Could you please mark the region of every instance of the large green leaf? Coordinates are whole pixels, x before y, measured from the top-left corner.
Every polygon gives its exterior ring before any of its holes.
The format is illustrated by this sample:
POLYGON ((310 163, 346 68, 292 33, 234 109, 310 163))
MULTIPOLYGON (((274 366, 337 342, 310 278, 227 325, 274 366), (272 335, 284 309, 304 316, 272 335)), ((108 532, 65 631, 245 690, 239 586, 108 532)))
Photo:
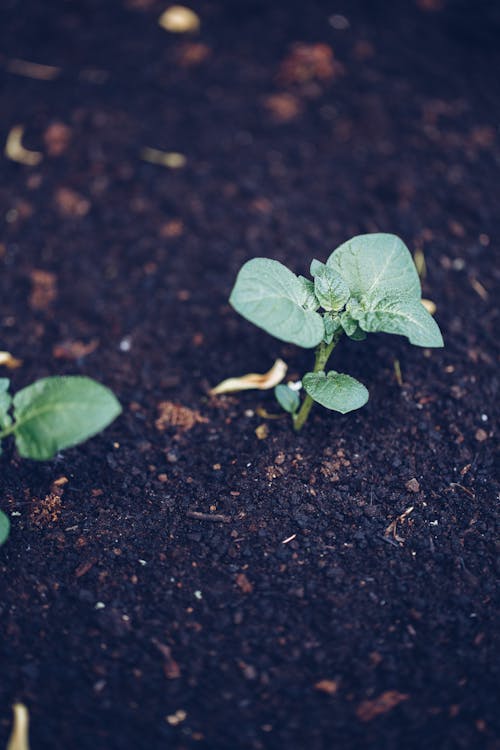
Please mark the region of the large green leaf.
POLYGON ((340 275, 330 267, 313 260, 311 267, 311 273, 314 273, 314 289, 315 295, 325 310, 330 311, 339 311, 344 307, 350 296, 350 292, 346 283, 340 275))
POLYGON ((2 511, 0 511, 0 546, 4 544, 8 538, 10 531, 10 521, 7 515, 2 511))
POLYGON ((396 295, 410 299, 419 299, 421 295, 421 285, 413 259, 408 249, 399 237, 385 233, 373 233, 354 237, 337 248, 329 257, 327 265, 339 273, 347 284, 352 294, 359 299, 371 302, 389 296, 396 295))
POLYGON ((369 395, 365 386, 351 376, 333 371, 327 373, 322 371, 307 373, 302 380, 303 386, 307 393, 318 403, 327 408, 344 414, 362 407, 368 401, 369 395))
POLYGON ((13 400, 14 410, 16 445, 21 456, 39 460, 48 460, 61 450, 79 443, 101 431, 121 413, 121 406, 111 391, 90 378, 78 376, 67 377, 50 377, 42 379, 16 393, 13 400))
POLYGON ((306 348, 312 348, 319 344, 324 334, 323 318, 313 310, 304 309, 311 302, 307 287, 289 270, 279 262, 263 258, 256 258, 245 263, 239 273, 229 301, 236 311, 248 320, 279 339, 306 348))
POLYGON ((443 340, 439 327, 435 321, 419 300, 401 300, 395 298, 382 300, 375 305, 373 309, 368 310, 361 314, 357 311, 359 325, 365 332, 383 332, 402 335, 406 336, 412 344, 424 347, 443 347, 443 340))

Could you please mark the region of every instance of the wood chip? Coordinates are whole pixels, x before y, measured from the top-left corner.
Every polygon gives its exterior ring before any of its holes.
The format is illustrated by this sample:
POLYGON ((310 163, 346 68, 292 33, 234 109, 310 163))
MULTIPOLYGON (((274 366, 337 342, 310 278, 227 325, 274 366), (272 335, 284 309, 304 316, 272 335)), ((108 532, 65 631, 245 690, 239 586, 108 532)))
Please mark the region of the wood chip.
POLYGON ((401 693, 395 690, 390 690, 384 692, 375 699, 363 701, 356 710, 356 714, 359 720, 363 722, 368 722, 380 715, 387 713, 401 703, 409 698, 409 695, 401 693))
POLYGON ((469 279, 471 285, 474 290, 484 301, 488 301, 489 297, 489 293, 482 283, 477 280, 477 279, 473 277, 469 279))
POLYGON ((13 370, 18 368, 22 366, 23 361, 14 357, 10 352, 4 351, 0 351, 0 365, 5 367, 8 369, 13 370))
POLYGON ((37 63, 17 58, 12 58, 7 61, 6 68, 10 73, 34 79, 48 81, 56 79, 61 74, 61 68, 54 66, 37 63))
POLYGON ((177 62, 180 67, 187 68, 196 66, 207 60, 211 53, 211 49, 208 45, 198 42, 192 42, 181 45, 176 55, 177 62))
POLYGON ((253 585, 244 573, 241 573, 236 576, 236 583, 243 593, 248 594, 253 592, 253 585))
POLYGON ((54 196, 55 204, 60 214, 65 217, 77 218, 81 218, 87 215, 91 207, 90 201, 79 193, 72 189, 65 187, 61 187, 56 190, 54 196))
POLYGON ((39 269, 33 269, 30 274, 30 278, 32 283, 32 290, 29 299, 29 305, 34 310, 47 310, 57 297, 57 276, 51 272, 39 269))
POLYGON ((284 92, 267 96, 263 101, 264 106, 268 111, 275 122, 280 123, 290 122, 299 116, 302 112, 303 108, 301 100, 296 96, 290 93, 284 92))
POLYGON ((186 514, 189 518, 192 518, 196 520, 204 521, 225 523, 229 523, 231 520, 230 516, 214 513, 207 513, 196 511, 187 511, 186 514))
POLYGON ((80 564, 76 569, 74 573, 75 577, 78 578, 82 577, 91 570, 97 561, 97 558, 92 558, 80 564))
POLYGON ((179 665, 172 656, 171 648, 167 645, 162 643, 153 637, 152 642, 160 652, 164 659, 164 663, 163 667, 165 676, 169 679, 178 679, 181 675, 181 671, 179 665))
POLYGON ((52 350, 53 357, 57 359, 74 360, 79 360, 95 351, 99 345, 99 341, 97 339, 93 339, 87 343, 80 341, 67 340, 55 345, 52 350))
POLYGON ((54 157, 59 157, 66 151, 70 143, 72 131, 68 126, 60 122, 54 122, 48 126, 43 136, 46 150, 49 156, 54 157))
POLYGON ((333 50, 328 44, 322 43, 311 44, 297 43, 292 46, 288 56, 282 61, 278 74, 278 81, 285 84, 303 84, 314 80, 327 82, 344 73, 344 66, 335 59, 333 50))
POLYGON ((333 695, 337 693, 339 685, 338 681, 327 679, 323 679, 315 683, 314 688, 319 691, 325 693, 329 695, 333 695))

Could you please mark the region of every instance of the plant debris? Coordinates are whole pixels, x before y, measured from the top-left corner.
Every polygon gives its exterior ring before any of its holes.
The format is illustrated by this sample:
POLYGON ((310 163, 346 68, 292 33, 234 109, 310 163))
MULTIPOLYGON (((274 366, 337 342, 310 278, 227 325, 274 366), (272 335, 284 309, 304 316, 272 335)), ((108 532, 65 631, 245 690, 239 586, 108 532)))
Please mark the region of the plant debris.
POLYGON ((184 167, 187 162, 186 156, 178 152, 171 152, 163 151, 155 148, 145 147, 141 150, 141 157, 144 161, 172 169, 179 169, 184 167))
POLYGON ((24 704, 20 703, 13 704, 13 726, 11 734, 7 744, 7 750, 30 750, 29 741, 29 715, 28 710, 24 704))
POLYGON ((199 32, 200 26, 200 18, 195 12, 186 6, 178 5, 173 5, 166 9, 162 14, 158 20, 159 25, 164 29, 172 33, 178 33, 178 34, 199 32))
POLYGON ((12 58, 6 61, 6 69, 11 73, 21 76, 38 80, 50 81, 55 79, 61 74, 61 68, 54 66, 43 64, 33 62, 17 58, 12 58))
POLYGON ((184 433, 190 430, 197 424, 207 423, 209 420, 201 415, 200 412, 169 401, 163 401, 158 404, 158 410, 159 414, 155 422, 156 430, 163 431, 168 428, 175 428, 178 433, 184 433))
POLYGON ((40 164, 43 159, 43 154, 40 152, 26 149, 22 144, 25 128, 23 125, 17 125, 11 128, 7 137, 4 153, 7 158, 13 161, 29 166, 36 166, 40 164))
POLYGON ((0 366, 3 366, 10 370, 17 369, 23 365, 23 360, 14 357, 10 352, 4 351, 0 351, 0 366))
POLYGON ((242 376, 226 379, 210 390, 210 395, 217 395, 253 389, 266 390, 273 388, 283 380, 286 374, 288 367, 286 363, 281 359, 277 359, 269 371, 263 374, 251 373, 242 376))
POLYGON ((39 269, 33 269, 30 274, 30 278, 32 283, 32 290, 29 299, 29 305, 34 310, 48 310, 51 305, 57 297, 57 275, 51 272, 39 269))
POLYGON ((377 717, 390 711, 402 702, 409 699, 409 695, 395 690, 389 690, 384 692, 374 699, 363 701, 356 710, 356 714, 359 720, 363 722, 367 722, 371 721, 377 717))

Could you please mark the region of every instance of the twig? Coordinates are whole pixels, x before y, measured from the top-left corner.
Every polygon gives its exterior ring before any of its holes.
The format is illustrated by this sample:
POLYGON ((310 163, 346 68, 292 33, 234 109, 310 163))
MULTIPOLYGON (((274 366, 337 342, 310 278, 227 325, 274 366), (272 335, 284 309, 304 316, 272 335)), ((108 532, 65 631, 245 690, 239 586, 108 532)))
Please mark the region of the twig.
POLYGON ((187 517, 202 521, 206 521, 224 523, 228 523, 231 521, 231 517, 222 514, 218 514, 206 513, 195 511, 187 511, 187 517))

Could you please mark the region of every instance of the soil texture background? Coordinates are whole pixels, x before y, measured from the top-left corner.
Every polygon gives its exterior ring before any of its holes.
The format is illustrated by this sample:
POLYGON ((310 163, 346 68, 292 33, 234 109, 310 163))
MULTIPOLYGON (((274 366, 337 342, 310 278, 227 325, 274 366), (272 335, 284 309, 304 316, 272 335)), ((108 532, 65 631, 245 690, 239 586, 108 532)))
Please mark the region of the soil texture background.
POLYGON ((191 6, 200 18, 200 31, 175 35, 157 24, 165 5, 155 0, 3 0, 0 11, 0 129, 4 143, 14 127, 23 126, 21 163, 3 154, 0 184, 0 291, 1 347, 23 362, 9 374, 15 391, 39 376, 84 373, 113 388, 125 412, 105 433, 45 464, 20 460, 9 443, 2 454, 0 506, 12 519, 11 539, 0 551, 0 747, 5 747, 11 724, 11 704, 20 699, 30 709, 32 750, 149 750, 458 749, 500 749, 498 698, 499 477, 495 470, 499 385, 498 239, 500 14, 494 3, 453 0, 318 2, 199 0, 191 6), (271 393, 250 392, 211 399, 207 390, 226 376, 266 371, 279 355, 295 378, 311 367, 311 353, 277 342, 236 315, 226 303, 238 268, 252 256, 274 257, 300 273, 352 235, 376 230, 397 233, 425 264, 424 296, 435 301, 446 347, 426 352, 395 336, 372 336, 363 344, 342 340, 330 365, 360 379, 371 391, 367 407, 344 417, 316 408, 300 436, 293 435, 287 419, 266 419, 263 410, 278 413, 271 393))

